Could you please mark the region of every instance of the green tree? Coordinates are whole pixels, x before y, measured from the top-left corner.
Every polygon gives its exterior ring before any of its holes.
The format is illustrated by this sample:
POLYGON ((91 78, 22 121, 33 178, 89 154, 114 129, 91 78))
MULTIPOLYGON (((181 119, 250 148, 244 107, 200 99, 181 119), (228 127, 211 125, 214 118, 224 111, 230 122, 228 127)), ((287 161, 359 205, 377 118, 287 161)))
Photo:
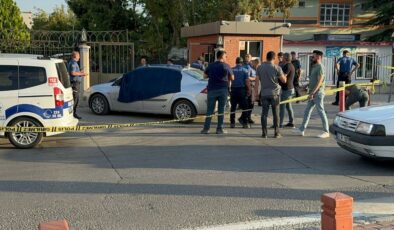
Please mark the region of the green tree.
POLYGON ((367 39, 370 41, 390 41, 392 35, 394 31, 394 1, 390 0, 374 0, 366 3, 370 7, 376 9, 376 13, 372 19, 365 23, 365 25, 385 26, 384 27, 385 29, 380 33, 372 36, 367 39))
POLYGON ((56 7, 53 12, 49 16, 43 9, 38 9, 33 18, 33 30, 44 30, 65 31, 77 29, 80 29, 79 23, 74 13, 70 9, 66 9, 64 5, 59 6, 61 7, 56 7))
POLYGON ((0 0, 0 42, 2 47, 6 45, 7 46, 14 45, 18 47, 25 46, 29 42, 30 36, 27 27, 24 23, 19 9, 16 4, 13 0, 0 0))

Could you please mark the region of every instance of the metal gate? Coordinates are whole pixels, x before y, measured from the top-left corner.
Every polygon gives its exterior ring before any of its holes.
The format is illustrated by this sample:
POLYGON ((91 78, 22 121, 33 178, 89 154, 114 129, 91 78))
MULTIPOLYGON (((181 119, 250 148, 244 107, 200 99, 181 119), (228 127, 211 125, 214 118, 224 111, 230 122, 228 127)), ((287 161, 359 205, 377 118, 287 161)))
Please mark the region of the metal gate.
POLYGON ((0 40, 0 53, 20 53, 41 55, 63 59, 68 61, 73 50, 77 50, 83 33, 84 34, 88 44, 91 48, 90 52, 91 80, 91 84, 95 84, 104 82, 134 69, 134 58, 135 52, 133 43, 129 41, 129 33, 126 29, 122 31, 31 31, 29 40, 18 41, 18 38, 12 37, 8 40, 4 39, 0 40))

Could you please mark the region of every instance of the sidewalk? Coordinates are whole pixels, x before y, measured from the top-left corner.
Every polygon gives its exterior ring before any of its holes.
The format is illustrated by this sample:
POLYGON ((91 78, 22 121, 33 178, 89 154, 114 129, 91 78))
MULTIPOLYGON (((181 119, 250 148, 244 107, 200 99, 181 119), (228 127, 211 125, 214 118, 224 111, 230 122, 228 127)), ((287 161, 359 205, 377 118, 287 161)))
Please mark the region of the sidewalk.
POLYGON ((354 230, 390 230, 394 229, 394 221, 378 221, 374 223, 359 224, 354 226, 354 230))

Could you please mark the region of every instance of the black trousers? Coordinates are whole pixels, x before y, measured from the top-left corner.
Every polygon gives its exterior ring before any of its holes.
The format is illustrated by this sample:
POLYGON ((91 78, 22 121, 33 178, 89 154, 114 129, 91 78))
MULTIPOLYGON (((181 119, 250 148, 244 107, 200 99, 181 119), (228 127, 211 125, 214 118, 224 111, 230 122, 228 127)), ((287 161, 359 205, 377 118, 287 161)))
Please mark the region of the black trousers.
POLYGON ((247 114, 247 118, 248 122, 252 120, 251 116, 254 108, 254 104, 252 100, 252 96, 248 96, 250 97, 247 97, 247 109, 251 111, 248 111, 247 114))
MULTIPOLYGON (((230 100, 231 106, 230 112, 231 110, 230 118, 230 122, 231 124, 235 124, 235 112, 237 108, 238 104, 242 110, 246 110, 247 108, 247 100, 246 89, 242 87, 239 87, 235 88, 231 88, 231 96, 230 100)), ((242 112, 240 119, 244 125, 248 123, 248 112, 242 112)))
POLYGON ((80 84, 82 84, 78 81, 72 81, 71 84, 73 92, 73 102, 74 100, 73 111, 74 115, 76 114, 77 108, 79 101, 80 84))
POLYGON ((261 97, 262 105, 262 114, 261 119, 262 129, 263 135, 267 135, 267 119, 270 106, 272 107, 273 119, 273 124, 275 131, 275 135, 279 134, 279 106, 280 100, 279 95, 274 95, 276 96, 263 96, 261 97))
MULTIPOLYGON (((351 77, 349 72, 341 72, 343 73, 339 73, 338 76, 337 84, 337 88, 339 87, 339 83, 340 81, 344 81, 346 84, 350 84, 351 82, 351 77)), ((335 102, 338 103, 339 101, 339 91, 338 93, 337 91, 336 96, 335 102)))
POLYGON ((301 88, 299 84, 299 82, 294 82, 293 85, 294 83, 295 93, 295 97, 300 97, 301 95, 301 88))

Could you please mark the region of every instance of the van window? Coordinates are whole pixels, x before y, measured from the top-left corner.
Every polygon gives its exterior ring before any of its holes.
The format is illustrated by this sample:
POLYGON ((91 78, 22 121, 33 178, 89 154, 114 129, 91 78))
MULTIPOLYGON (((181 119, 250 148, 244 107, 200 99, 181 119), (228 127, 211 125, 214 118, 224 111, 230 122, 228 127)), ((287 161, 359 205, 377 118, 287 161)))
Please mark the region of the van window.
POLYGON ((59 80, 62 84, 64 88, 69 88, 71 86, 68 72, 64 62, 60 62, 62 63, 56 63, 56 67, 59 79, 59 80))
POLYGON ((4 91, 17 90, 18 88, 18 68, 17 66, 7 65, 0 65, 0 91, 4 91))
POLYGON ((32 87, 37 86, 43 84, 47 82, 47 77, 45 68, 41 67, 21 66, 19 68, 19 89, 23 89, 32 87))

